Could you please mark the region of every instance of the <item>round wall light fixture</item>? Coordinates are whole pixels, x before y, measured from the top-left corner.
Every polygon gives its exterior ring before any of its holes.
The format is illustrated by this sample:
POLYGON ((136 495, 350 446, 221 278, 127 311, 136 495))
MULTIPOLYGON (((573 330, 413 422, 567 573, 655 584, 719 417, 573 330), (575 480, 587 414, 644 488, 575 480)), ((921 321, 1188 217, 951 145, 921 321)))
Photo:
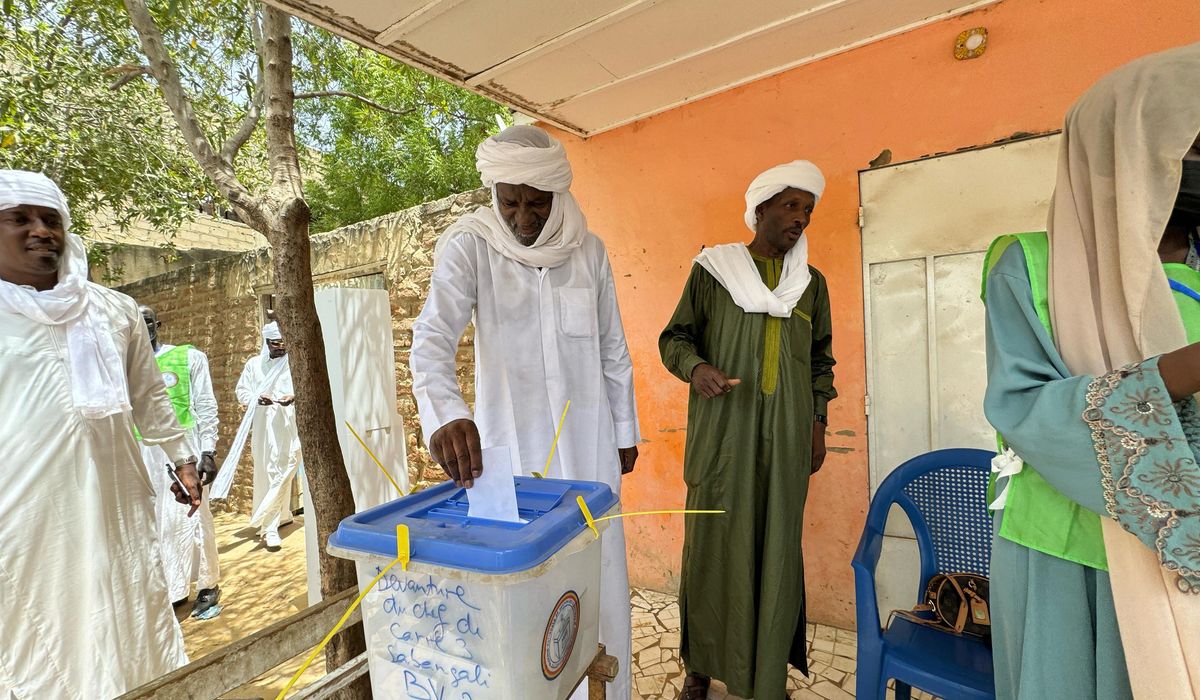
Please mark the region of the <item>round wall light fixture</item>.
POLYGON ((956 39, 954 57, 959 60, 965 60, 977 58, 983 55, 987 46, 988 30, 982 26, 961 32, 956 39))

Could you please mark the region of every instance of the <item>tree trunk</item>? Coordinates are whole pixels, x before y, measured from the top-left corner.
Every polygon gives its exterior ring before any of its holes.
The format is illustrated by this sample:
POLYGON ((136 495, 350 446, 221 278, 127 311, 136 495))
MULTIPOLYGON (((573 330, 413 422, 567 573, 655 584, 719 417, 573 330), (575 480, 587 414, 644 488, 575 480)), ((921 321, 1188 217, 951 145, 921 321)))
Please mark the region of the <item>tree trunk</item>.
MULTIPOLYGON (((265 125, 272 181, 264 205, 271 214, 269 230, 264 232, 273 250, 272 267, 278 319, 291 356, 291 369, 296 396, 296 417, 303 448, 305 468, 314 509, 322 594, 329 597, 358 584, 353 562, 329 556, 323 546, 342 519, 355 513, 353 497, 340 446, 334 415, 322 332, 315 308, 311 266, 309 228, 311 213, 303 197, 301 173, 295 141, 295 129, 291 16, 273 7, 265 6, 263 21, 263 82, 266 100, 265 125)), ((335 669, 366 650, 361 626, 335 636, 326 649, 327 670, 335 669)), ((370 697, 369 686, 361 682, 338 694, 345 699, 370 697)))
MULTIPOLYGON (((358 584, 353 562, 329 556, 325 551, 324 544, 343 518, 353 514, 355 509, 349 480, 344 466, 332 404, 323 337, 315 306, 310 262, 309 211, 304 199, 291 199, 266 235, 272 246, 272 267, 277 318, 288 347, 296 396, 295 409, 304 455, 304 466, 316 518, 306 519, 306 525, 316 527, 322 592, 326 598, 358 584)), ((327 669, 331 670, 347 662, 365 650, 365 641, 359 626, 354 632, 342 632, 332 640, 326 650, 327 669)))
MULTIPOLYGON (((200 124, 158 27, 144 0, 124 0, 148 60, 148 65, 198 164, 250 226, 265 235, 271 247, 278 320, 289 349, 296 398, 295 407, 309 488, 315 512, 309 521, 316 529, 318 542, 323 545, 342 519, 354 513, 354 502, 341 451, 333 410, 322 334, 314 303, 309 242, 310 211, 303 197, 302 180, 295 139, 293 64, 290 16, 274 7, 264 6, 261 41, 257 41, 261 60, 260 82, 265 100, 265 122, 271 183, 265 196, 255 196, 238 180, 231 161, 250 134, 258 118, 257 94, 241 127, 219 151, 213 147, 200 124)), ((332 557, 319 545, 318 556, 322 593, 326 598, 358 584, 352 562, 332 557)), ((334 670, 366 650, 361 626, 335 636, 326 649, 327 670, 334 670)), ((348 700, 371 697, 369 682, 366 678, 337 695, 348 700)))

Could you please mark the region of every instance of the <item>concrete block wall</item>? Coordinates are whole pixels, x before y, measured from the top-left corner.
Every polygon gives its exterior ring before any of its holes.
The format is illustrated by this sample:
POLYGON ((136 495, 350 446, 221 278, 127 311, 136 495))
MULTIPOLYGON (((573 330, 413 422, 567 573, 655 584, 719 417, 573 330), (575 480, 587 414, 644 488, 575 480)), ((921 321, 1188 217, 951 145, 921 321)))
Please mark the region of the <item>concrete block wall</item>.
MULTIPOLYGON (((314 279, 324 284, 382 272, 391 303, 397 374, 398 410, 404 422, 410 483, 419 483, 443 479, 422 443, 408 365, 413 321, 424 304, 433 265, 433 248, 438 236, 461 215, 489 203, 489 191, 481 189, 463 193, 312 237, 312 263, 314 279)), ((163 324, 161 336, 165 343, 191 343, 208 354, 221 417, 219 459, 232 441, 243 412, 233 392, 245 362, 259 352, 262 296, 271 293, 270 252, 264 248, 200 263, 118 287, 121 291, 156 309, 163 324)), ((215 506, 249 513, 252 501, 252 471, 249 453, 246 449, 228 500, 215 506)), ((473 404, 473 333, 468 329, 459 351, 459 376, 466 400, 473 404)))

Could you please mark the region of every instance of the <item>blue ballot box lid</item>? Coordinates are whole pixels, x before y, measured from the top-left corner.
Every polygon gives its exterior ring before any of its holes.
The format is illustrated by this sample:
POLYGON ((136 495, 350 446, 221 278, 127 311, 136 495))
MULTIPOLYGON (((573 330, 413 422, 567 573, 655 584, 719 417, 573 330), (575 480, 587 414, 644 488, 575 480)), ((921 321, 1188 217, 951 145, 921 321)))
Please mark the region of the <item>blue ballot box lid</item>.
POLYGON ((344 519, 329 540, 331 549, 353 554, 375 555, 390 560, 396 556, 396 528, 400 523, 409 527, 411 561, 481 573, 506 574, 524 571, 544 562, 586 528, 587 524, 575 498, 581 495, 593 516, 599 518, 619 502, 605 483, 526 477, 517 476, 515 481, 519 517, 525 522, 513 523, 468 517, 468 501, 466 490, 447 482, 344 519))

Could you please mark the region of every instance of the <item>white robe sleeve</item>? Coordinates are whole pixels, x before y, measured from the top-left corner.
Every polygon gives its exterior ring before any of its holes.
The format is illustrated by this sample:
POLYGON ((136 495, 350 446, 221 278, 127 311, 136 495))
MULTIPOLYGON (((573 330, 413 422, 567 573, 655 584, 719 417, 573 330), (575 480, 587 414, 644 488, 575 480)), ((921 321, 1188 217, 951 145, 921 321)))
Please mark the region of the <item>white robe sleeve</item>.
POLYGON ((621 320, 610 263, 605 249, 600 245, 600 267, 597 277, 597 306, 600 353, 606 389, 613 420, 617 448, 635 447, 640 441, 633 377, 633 369, 621 320))
POLYGON ((144 322, 131 300, 129 311, 130 315, 128 328, 132 337, 127 339, 126 369, 133 420, 145 444, 159 446, 174 463, 186 458, 198 456, 188 440, 186 431, 179 423, 169 398, 148 336, 144 331, 144 322))
POLYGON ((437 430, 452 421, 473 416, 463 397, 456 377, 456 359, 459 340, 471 319, 477 300, 477 274, 475 257, 467 248, 473 237, 469 234, 462 234, 446 245, 437 262, 431 278, 429 295, 420 314, 414 323, 410 366, 413 378, 412 385, 426 446, 437 430))
POLYGON ((197 431, 199 442, 198 449, 202 452, 212 452, 216 450, 219 420, 218 415, 218 407, 212 384, 207 356, 196 348, 190 348, 188 354, 188 361, 190 380, 190 389, 193 413, 197 424, 197 431))
POLYGON ((259 362, 260 358, 256 356, 247 361, 235 389, 235 393, 240 404, 244 406, 248 406, 257 399, 255 392, 257 388, 257 372, 254 363, 259 362))

